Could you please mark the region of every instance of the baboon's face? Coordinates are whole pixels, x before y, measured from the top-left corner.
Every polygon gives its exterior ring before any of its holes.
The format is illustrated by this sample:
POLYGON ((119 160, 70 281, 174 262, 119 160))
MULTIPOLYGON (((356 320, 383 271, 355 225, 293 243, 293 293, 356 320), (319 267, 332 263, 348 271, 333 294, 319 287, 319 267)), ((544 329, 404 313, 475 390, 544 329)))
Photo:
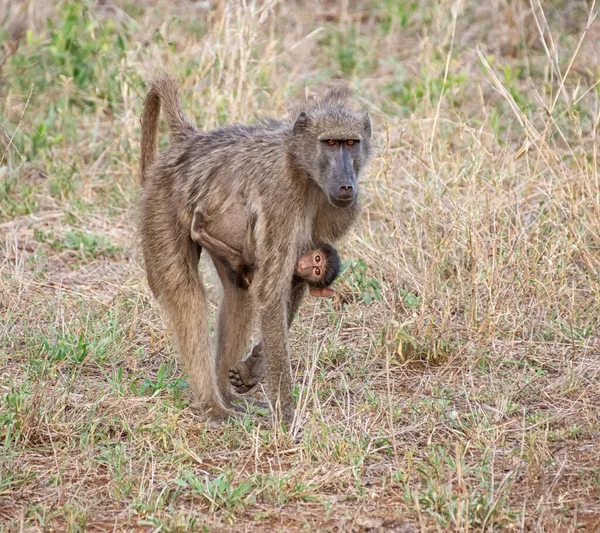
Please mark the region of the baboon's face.
POLYGON ((327 257, 323 254, 321 250, 314 250, 308 254, 301 257, 298 261, 296 267, 296 274, 302 278, 310 282, 317 283, 323 279, 327 265, 327 257))
POLYGON ((323 181, 321 185, 329 200, 335 207, 344 208, 353 204, 357 194, 357 174, 355 166, 355 162, 360 159, 360 139, 322 139, 319 144, 319 165, 322 170, 321 177, 323 181))
POLYGON ((371 148, 371 124, 368 114, 357 115, 346 112, 339 112, 335 109, 329 113, 321 113, 316 116, 302 112, 294 125, 294 132, 301 145, 301 150, 297 150, 297 160, 323 191, 332 205, 339 208, 349 208, 355 201, 358 193, 357 179, 370 156, 371 148))

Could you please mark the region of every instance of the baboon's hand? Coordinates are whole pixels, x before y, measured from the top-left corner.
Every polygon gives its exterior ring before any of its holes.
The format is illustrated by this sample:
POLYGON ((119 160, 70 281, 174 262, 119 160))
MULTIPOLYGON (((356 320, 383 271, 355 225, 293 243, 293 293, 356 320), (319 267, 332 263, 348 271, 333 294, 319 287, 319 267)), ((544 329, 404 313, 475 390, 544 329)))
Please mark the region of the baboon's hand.
POLYGON ((193 226, 200 228, 202 228, 206 225, 207 221, 206 217, 202 211, 197 209, 194 213, 193 222, 193 226))
POLYGON ((239 287, 244 290, 248 290, 250 285, 250 283, 247 276, 243 273, 239 275, 238 282, 239 287))
POLYGON ((240 273, 239 278, 239 282, 240 288, 242 288, 247 291, 250 285, 250 280, 247 273, 243 267, 243 264, 239 269, 240 273))
POLYGON ((336 290, 331 287, 326 287, 322 288, 314 287, 311 286, 309 290, 311 296, 328 298, 332 297, 335 292, 335 291, 336 290))

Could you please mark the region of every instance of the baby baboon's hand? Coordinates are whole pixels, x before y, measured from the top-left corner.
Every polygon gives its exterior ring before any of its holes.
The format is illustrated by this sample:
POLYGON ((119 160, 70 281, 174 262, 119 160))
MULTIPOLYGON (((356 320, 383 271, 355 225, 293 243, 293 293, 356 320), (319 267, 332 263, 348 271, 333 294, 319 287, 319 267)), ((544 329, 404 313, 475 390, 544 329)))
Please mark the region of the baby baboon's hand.
POLYGON ((314 287, 311 286, 309 290, 311 296, 328 298, 332 297, 335 292, 335 291, 336 290, 331 287, 326 287, 322 288, 314 287))

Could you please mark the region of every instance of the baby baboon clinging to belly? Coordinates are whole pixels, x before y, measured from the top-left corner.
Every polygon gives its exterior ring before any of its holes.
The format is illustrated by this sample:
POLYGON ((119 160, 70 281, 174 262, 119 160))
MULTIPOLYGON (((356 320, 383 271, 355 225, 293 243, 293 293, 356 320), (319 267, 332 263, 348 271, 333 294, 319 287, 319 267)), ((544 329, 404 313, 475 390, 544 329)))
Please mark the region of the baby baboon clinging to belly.
MULTIPOLYGON (((248 289, 254 277, 256 267, 254 249, 255 243, 253 234, 254 226, 254 221, 250 221, 245 214, 245 209, 240 203, 235 212, 230 211, 219 214, 209 219, 197 210, 194 214, 191 233, 192 239, 209 253, 212 258, 223 262, 230 269, 230 277, 240 288, 248 289)), ((338 252, 331 245, 323 244, 318 248, 310 251, 299 258, 294 269, 294 275, 306 281, 311 295, 321 297, 330 297, 334 291, 330 286, 339 274, 341 264, 338 252)))
POLYGON ((334 243, 346 234, 359 215, 358 179, 371 155, 371 123, 368 114, 354 110, 345 91, 333 91, 303 109, 294 119, 264 120, 252 125, 234 125, 207 132, 198 131, 181 111, 177 82, 162 74, 151 83, 142 114, 141 172, 142 184, 139 213, 139 228, 147 278, 152 291, 168 314, 178 348, 183 358, 197 406, 214 419, 224 419, 232 415, 229 370, 241 360, 249 344, 255 312, 263 347, 266 392, 270 403, 283 420, 291 422, 294 416, 288 329, 306 290, 307 282, 295 275, 298 258, 326 243, 334 243), (226 202, 242 195, 249 219, 253 224, 255 268, 249 290, 244 290, 231 281, 228 267, 220 260, 212 257, 223 286, 223 298, 218 312, 216 357, 212 351, 205 288, 198 271, 199 250, 192 238, 192 224, 195 212, 202 213, 208 220, 217 213, 235 211, 226 202), (156 158, 157 127, 161 105, 169 124, 171 139, 169 147, 156 158))

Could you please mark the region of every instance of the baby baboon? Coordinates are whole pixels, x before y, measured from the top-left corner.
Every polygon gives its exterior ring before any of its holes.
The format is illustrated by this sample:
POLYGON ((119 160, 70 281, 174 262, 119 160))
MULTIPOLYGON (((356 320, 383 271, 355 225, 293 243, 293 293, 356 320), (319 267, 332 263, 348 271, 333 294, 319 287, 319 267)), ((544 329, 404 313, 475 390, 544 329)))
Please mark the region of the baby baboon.
MULTIPOLYGON (((263 120, 251 126, 235 125, 206 132, 196 130, 181 111, 177 83, 163 74, 151 83, 142 116, 142 189, 140 198, 139 223, 145 266, 149 285, 169 316, 176 341, 189 375, 190 385, 198 404, 212 417, 222 419, 232 415, 228 370, 242 359, 249 343, 255 314, 258 323, 265 362, 265 383, 268 400, 285 421, 292 421, 294 414, 291 387, 288 329, 305 292, 306 281, 293 277, 297 258, 325 243, 334 243, 347 233, 360 211, 357 195, 357 179, 371 155, 371 124, 368 114, 353 110, 345 91, 333 91, 304 109, 294 120, 263 120), (209 219, 216 213, 235 213, 236 198, 242 198, 249 217, 254 221, 255 263, 254 279, 247 292, 230 281, 227 265, 216 258, 214 262, 223 286, 223 298, 218 311, 216 358, 212 353, 205 288, 198 272, 199 249, 191 235, 194 212, 201 212, 209 219), (171 131, 171 146, 156 158, 157 120, 162 105, 171 131)), ((223 242, 237 248, 225 235, 223 242)))
MULTIPOLYGON (((230 278, 239 288, 248 289, 254 276, 253 225, 243 214, 243 207, 240 203, 239 211, 216 216, 208 220, 198 211, 194 212, 191 234, 193 240, 210 254, 212 258, 223 262, 229 269, 230 278), (221 240, 218 236, 223 236, 239 248, 234 248, 221 240)), ((311 251, 299 258, 294 271, 295 277, 305 280, 309 287, 310 294, 317 297, 331 297, 334 291, 330 286, 340 273, 340 259, 337 250, 330 245, 324 244, 319 248, 311 251)), ((244 394, 256 386, 264 375, 264 366, 262 356, 262 344, 258 343, 251 351, 247 358, 239 362, 229 370, 229 379, 237 394, 244 394)))
MULTIPOLYGON (((253 278, 255 266, 253 229, 255 223, 244 215, 245 209, 240 201, 234 211, 214 216, 209 220, 196 209, 192 223, 191 235, 193 240, 210 254, 212 258, 223 262, 229 269, 229 279, 241 288, 248 289, 253 278), (220 239, 226 239, 237 247, 234 248, 220 239)), ((310 294, 317 297, 331 297, 334 291, 330 286, 339 274, 341 262, 337 250, 330 245, 324 244, 319 248, 311 251, 299 258, 294 271, 295 277, 305 280, 309 287, 310 294)), ((258 343, 251 351, 248 357, 229 369, 229 379, 237 394, 244 394, 256 386, 264 376, 264 364, 262 356, 262 344, 258 343)))
MULTIPOLYGON (((244 215, 245 209, 240 205, 240 211, 214 217, 209 220, 197 210, 194 214, 191 233, 192 239, 209 253, 213 259, 217 259, 230 268, 230 279, 243 289, 248 289, 254 276, 255 263, 253 230, 254 222, 248 220, 244 215), (223 237, 240 248, 235 248, 224 242, 223 237)), ((340 259, 337 250, 330 245, 324 244, 318 248, 309 252, 298 259, 294 272, 295 276, 303 279, 308 283, 310 295, 321 297, 330 297, 334 291, 330 286, 339 274, 340 266, 340 259)))
POLYGON ((311 251, 299 258, 295 270, 296 276, 305 280, 309 287, 309 291, 311 295, 321 297, 329 297, 333 295, 334 291, 330 286, 339 274, 341 263, 339 255, 336 249, 331 246, 323 243, 319 248, 311 251))

